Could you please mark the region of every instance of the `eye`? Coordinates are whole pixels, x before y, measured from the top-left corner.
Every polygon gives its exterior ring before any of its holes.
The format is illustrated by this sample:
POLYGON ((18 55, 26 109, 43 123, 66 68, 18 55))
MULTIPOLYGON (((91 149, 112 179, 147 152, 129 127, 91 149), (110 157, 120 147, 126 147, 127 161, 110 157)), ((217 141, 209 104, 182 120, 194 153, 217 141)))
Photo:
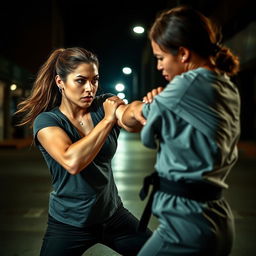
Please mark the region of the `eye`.
POLYGON ((96 85, 98 83, 99 79, 99 77, 95 77, 92 81, 92 84, 96 85))
POLYGON ((162 61, 163 59, 163 57, 161 56, 156 56, 156 58, 158 61, 162 61))
POLYGON ((84 79, 80 78, 76 80, 77 83, 82 85, 87 81, 84 79))
POLYGON ((96 76, 92 79, 92 84, 94 85, 98 84, 99 80, 99 78, 100 77, 96 76))

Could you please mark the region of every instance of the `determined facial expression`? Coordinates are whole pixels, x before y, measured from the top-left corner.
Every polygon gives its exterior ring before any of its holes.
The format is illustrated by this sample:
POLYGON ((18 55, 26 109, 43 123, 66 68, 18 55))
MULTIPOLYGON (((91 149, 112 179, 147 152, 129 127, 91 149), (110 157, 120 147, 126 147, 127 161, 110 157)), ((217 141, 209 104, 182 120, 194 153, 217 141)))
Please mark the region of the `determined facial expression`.
POLYGON ((63 87, 63 96, 70 102, 83 108, 88 107, 89 107, 94 99, 98 89, 98 84, 99 78, 98 69, 96 65, 92 63, 83 63, 78 66, 74 71, 67 76, 67 79, 63 87))

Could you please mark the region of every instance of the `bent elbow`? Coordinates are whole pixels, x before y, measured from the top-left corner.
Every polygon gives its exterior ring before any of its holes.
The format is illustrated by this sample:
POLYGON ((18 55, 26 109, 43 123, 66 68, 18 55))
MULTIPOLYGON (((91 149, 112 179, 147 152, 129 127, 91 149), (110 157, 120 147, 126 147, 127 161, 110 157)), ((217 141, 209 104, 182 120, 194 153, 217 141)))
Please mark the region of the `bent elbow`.
POLYGON ((62 159, 62 161, 60 161, 60 163, 67 172, 72 175, 77 175, 81 170, 80 165, 78 159, 73 156, 75 155, 71 155, 66 153, 62 159))
POLYGON ((77 175, 79 172, 80 174, 81 168, 79 168, 78 164, 74 163, 67 163, 63 166, 66 170, 66 171, 72 175, 77 175))
POLYGON ((89 165, 92 160, 90 162, 89 159, 84 158, 81 160, 82 159, 73 155, 73 156, 68 155, 70 156, 66 156, 64 161, 63 162, 63 167, 72 175, 76 175, 80 173, 82 171, 89 165))
POLYGON ((67 170, 71 175, 76 175, 80 173, 84 168, 80 167, 82 166, 76 165, 72 165, 74 166, 70 166, 67 170))
POLYGON ((72 164, 68 164, 70 165, 66 166, 66 170, 72 175, 76 175, 78 174, 88 166, 88 164, 84 165, 82 165, 78 163, 74 163, 72 164))

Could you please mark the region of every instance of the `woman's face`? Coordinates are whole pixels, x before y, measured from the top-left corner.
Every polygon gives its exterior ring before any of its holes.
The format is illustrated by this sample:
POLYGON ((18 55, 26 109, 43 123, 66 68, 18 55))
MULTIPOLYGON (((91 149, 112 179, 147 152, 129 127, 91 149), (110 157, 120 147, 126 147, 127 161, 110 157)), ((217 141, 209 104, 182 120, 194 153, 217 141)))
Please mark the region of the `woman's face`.
POLYGON ((179 55, 176 56, 171 54, 171 53, 163 51, 156 42, 152 41, 151 42, 152 49, 154 54, 157 59, 157 69, 163 72, 162 73, 162 74, 167 81, 171 81, 176 75, 179 75, 185 71, 185 68, 183 63, 181 63, 179 55))
POLYGON ((83 63, 78 66, 73 72, 68 75, 65 83, 63 83, 63 96, 69 101, 83 108, 89 107, 94 99, 96 95, 98 87, 98 82, 99 78, 98 69, 96 65, 92 63, 83 63))

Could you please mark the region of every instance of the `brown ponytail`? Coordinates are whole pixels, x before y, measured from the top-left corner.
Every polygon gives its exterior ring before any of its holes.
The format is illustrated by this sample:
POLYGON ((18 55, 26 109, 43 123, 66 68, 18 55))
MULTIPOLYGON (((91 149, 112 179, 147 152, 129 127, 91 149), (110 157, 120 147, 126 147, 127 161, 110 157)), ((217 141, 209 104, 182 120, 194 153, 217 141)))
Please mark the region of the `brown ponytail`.
POLYGON ((222 46, 219 51, 218 51, 214 57, 215 67, 216 65, 217 69, 223 72, 228 74, 228 75, 232 76, 238 73, 239 69, 239 58, 235 55, 232 53, 230 49, 224 46, 222 46))
POLYGON ((24 125, 28 123, 32 123, 37 115, 42 112, 50 109, 59 104, 61 100, 61 96, 55 83, 56 70, 55 67, 56 62, 59 56, 65 49, 58 49, 53 52, 45 63, 43 64, 38 73, 35 82, 34 82, 31 94, 27 99, 23 101, 18 104, 18 110, 15 114, 25 113, 25 115, 22 120, 22 122, 18 125, 24 125))

